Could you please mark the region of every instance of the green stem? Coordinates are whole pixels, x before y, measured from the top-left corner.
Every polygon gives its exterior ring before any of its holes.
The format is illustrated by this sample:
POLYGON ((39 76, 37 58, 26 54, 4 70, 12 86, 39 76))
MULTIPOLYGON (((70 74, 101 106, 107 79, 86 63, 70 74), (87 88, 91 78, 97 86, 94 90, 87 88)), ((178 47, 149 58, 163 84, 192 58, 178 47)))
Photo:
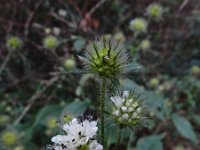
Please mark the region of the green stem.
POLYGON ((119 149, 120 144, 121 140, 121 128, 119 128, 118 131, 117 143, 115 147, 116 150, 119 149))
POLYGON ((118 132, 118 137, 117 144, 119 147, 121 140, 121 127, 118 132))
POLYGON ((9 60, 12 54, 12 52, 9 52, 5 59, 0 68, 0 76, 1 74, 9 60))
POLYGON ((101 93, 100 97, 101 109, 101 140, 103 147, 105 147, 104 134, 104 128, 105 122, 104 118, 105 106, 106 90, 106 80, 107 79, 103 78, 101 86, 101 93))

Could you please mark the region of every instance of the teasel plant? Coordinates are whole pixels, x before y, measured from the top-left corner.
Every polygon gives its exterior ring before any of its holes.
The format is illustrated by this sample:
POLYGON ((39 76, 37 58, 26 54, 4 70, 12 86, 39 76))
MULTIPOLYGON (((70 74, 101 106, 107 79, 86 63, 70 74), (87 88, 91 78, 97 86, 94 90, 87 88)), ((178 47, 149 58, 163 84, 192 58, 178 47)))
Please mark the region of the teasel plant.
POLYGON ((130 59, 126 50, 124 46, 120 41, 116 41, 112 38, 107 38, 103 36, 103 37, 89 44, 85 49, 85 55, 83 56, 79 56, 79 58, 82 62, 84 67, 84 69, 87 73, 94 74, 96 75, 99 80, 100 86, 100 115, 101 113, 100 120, 100 134, 102 145, 105 146, 104 136, 105 116, 105 109, 106 97, 108 89, 108 85, 113 83, 111 82, 116 81, 118 81, 119 78, 129 73, 128 67, 130 64, 130 59))

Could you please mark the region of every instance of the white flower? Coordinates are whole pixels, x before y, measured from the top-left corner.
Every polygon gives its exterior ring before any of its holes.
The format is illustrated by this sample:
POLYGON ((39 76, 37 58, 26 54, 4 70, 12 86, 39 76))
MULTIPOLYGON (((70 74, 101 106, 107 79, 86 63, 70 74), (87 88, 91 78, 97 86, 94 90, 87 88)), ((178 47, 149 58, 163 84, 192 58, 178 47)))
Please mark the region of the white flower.
POLYGON ((122 98, 126 98, 126 100, 129 96, 129 91, 123 91, 122 98))
POLYGON ((56 135, 58 136, 54 136, 51 140, 53 142, 57 144, 61 144, 67 141, 68 141, 69 137, 68 139, 68 136, 64 135, 56 135))
POLYGON ((97 122, 95 121, 91 121, 91 122, 87 120, 84 120, 82 124, 83 124, 83 128, 82 132, 84 133, 81 133, 90 138, 93 138, 96 134, 98 129, 97 124, 97 122))
POLYGON ((91 144, 90 142, 89 149, 90 150, 103 150, 103 146, 101 144, 97 143, 96 139, 95 142, 94 140, 91 144))
POLYGON ((116 97, 111 97, 112 102, 114 103, 117 108, 120 108, 122 106, 123 102, 120 96, 114 96, 116 97))
POLYGON ((63 125, 62 128, 66 133, 66 135, 60 135, 54 136, 51 140, 54 144, 53 148, 56 150, 77 150, 77 148, 83 146, 87 146, 91 145, 91 141, 93 143, 92 147, 94 147, 94 148, 90 150, 101 150, 101 147, 103 150, 103 148, 100 144, 93 142, 93 141, 96 136, 98 128, 97 126, 97 122, 95 121, 91 121, 91 119, 85 119, 81 118, 80 120, 76 118, 74 118, 70 123, 66 124, 63 125))

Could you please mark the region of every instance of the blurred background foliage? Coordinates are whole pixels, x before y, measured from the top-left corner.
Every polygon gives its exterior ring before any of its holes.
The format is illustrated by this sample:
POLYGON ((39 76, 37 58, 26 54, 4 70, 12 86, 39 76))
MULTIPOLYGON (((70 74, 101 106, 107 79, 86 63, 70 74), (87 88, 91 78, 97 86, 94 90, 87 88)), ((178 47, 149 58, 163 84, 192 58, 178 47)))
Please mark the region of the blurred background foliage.
MULTIPOLYGON (((134 132, 125 129, 119 149, 156 150, 196 150, 200 149, 200 71, 200 0, 194 0, 126 0, 90 0, 86 1, 78 0, 5 0, 0 0, 0 96, 0 150, 36 150, 43 149, 46 144, 50 143, 50 138, 60 131, 55 122, 60 119, 67 123, 71 118, 84 114, 93 114, 96 119, 98 115, 98 79, 93 75, 85 74, 81 72, 82 66, 76 55, 82 55, 88 43, 103 35, 119 40, 125 44, 130 56, 130 60, 135 62, 129 67, 135 72, 119 80, 124 89, 135 89, 136 93, 145 97, 150 120, 147 126, 134 132), (147 27, 143 33, 138 34, 131 22, 136 18, 145 18, 147 27), (159 17, 157 8, 149 15, 148 6, 155 3, 160 4, 162 12, 159 17)), ((114 149, 117 138, 115 125, 108 124, 106 131, 107 149, 114 149)))

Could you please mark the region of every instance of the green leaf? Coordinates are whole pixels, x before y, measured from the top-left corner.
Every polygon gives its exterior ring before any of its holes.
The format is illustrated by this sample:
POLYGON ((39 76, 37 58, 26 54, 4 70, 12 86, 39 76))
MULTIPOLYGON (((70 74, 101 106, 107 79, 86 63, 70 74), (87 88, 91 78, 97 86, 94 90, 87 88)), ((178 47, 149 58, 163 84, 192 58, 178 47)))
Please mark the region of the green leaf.
POLYGON ((118 134, 117 133, 119 129, 118 129, 116 125, 111 124, 107 126, 105 130, 106 135, 106 139, 107 147, 108 147, 112 144, 116 143, 117 141, 118 134), (114 132, 115 131, 117 132, 114 132))
POLYGON ((173 123, 175 124, 176 128, 181 135, 186 138, 194 142, 194 143, 197 142, 197 138, 194 131, 192 126, 189 121, 182 117, 177 114, 174 114, 172 117, 173 123))
POLYGON ((137 144, 137 148, 135 149, 140 150, 163 150, 163 145, 161 141, 162 137, 162 135, 150 135, 152 136, 145 137, 140 139, 137 144))
POLYGON ((79 52, 85 45, 86 42, 84 38, 79 38, 76 40, 75 41, 73 44, 73 48, 77 51, 79 52))
POLYGON ((61 106, 57 105, 48 105, 50 106, 46 106, 39 111, 36 117, 36 119, 33 126, 34 127, 44 120, 46 119, 44 118, 51 116, 51 115, 56 116, 58 117, 61 112, 62 108, 61 110, 61 106))
POLYGON ((76 117, 82 115, 90 105, 91 104, 89 100, 84 100, 86 101, 75 101, 69 104, 63 109, 63 113, 71 115, 74 117, 76 117))

